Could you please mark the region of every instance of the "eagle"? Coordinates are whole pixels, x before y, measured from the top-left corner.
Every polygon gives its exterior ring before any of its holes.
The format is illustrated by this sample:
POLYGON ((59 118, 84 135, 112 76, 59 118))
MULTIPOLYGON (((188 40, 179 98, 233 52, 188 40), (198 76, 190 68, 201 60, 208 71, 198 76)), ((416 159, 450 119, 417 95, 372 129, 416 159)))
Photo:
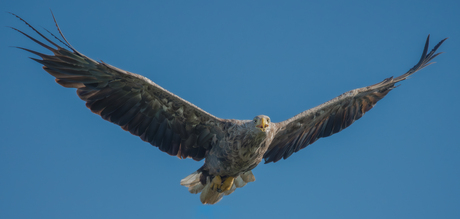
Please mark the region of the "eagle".
POLYGON ((407 72, 397 77, 386 78, 379 83, 349 91, 331 100, 282 122, 272 122, 267 115, 259 115, 250 120, 222 119, 210 114, 191 103, 166 90, 145 77, 115 67, 106 63, 93 60, 74 49, 63 35, 53 14, 54 22, 61 38, 46 30, 53 37, 54 41, 48 38, 19 16, 11 13, 23 22, 42 38, 42 42, 16 28, 12 28, 53 53, 49 55, 21 47, 16 47, 41 57, 31 59, 43 65, 43 69, 55 78, 56 82, 65 88, 75 88, 78 96, 93 113, 100 115, 103 119, 120 126, 123 130, 127 131, 170 155, 183 159, 188 158, 198 161, 205 160, 203 166, 180 181, 181 185, 188 187, 189 192, 196 194, 200 193, 200 199, 203 204, 215 204, 227 195, 255 180, 252 170, 261 162, 269 163, 285 159, 321 138, 330 136, 348 127, 355 121, 359 119, 380 100, 396 87, 396 83, 403 81, 416 72, 433 63, 429 62, 440 54, 435 52, 447 38, 442 40, 428 53, 429 35, 428 36, 419 62, 407 72))

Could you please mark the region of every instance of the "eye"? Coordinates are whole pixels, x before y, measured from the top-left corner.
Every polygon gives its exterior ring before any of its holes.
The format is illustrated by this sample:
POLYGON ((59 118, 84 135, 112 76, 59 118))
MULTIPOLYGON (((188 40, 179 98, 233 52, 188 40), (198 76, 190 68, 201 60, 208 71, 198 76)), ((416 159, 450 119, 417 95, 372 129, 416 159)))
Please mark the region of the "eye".
POLYGON ((257 121, 257 119, 252 120, 254 121, 255 124, 257 121))
POLYGON ((270 119, 267 119, 267 122, 270 123, 270 119))

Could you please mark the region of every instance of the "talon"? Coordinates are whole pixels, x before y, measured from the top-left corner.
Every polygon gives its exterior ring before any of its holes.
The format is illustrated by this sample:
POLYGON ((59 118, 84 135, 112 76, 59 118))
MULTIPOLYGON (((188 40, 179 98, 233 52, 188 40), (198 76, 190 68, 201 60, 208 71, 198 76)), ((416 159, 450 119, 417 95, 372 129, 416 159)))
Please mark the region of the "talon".
POLYGON ((224 192, 230 190, 232 188, 234 181, 234 177, 227 177, 223 183, 222 184, 221 188, 220 188, 222 192, 224 192))
POLYGON ((217 190, 219 192, 222 182, 222 181, 220 176, 215 176, 212 181, 211 184, 211 189, 215 191, 217 190))
POLYGON ((232 188, 234 181, 234 177, 225 177, 223 183, 221 176, 217 176, 219 175, 215 176, 211 182, 211 189, 220 193, 230 190, 232 188))

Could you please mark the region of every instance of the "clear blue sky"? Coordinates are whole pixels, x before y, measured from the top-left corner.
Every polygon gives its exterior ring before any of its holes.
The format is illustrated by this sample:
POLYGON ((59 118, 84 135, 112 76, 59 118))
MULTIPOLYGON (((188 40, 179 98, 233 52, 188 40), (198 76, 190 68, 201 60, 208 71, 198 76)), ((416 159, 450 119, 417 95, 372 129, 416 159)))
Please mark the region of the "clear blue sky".
POLYGON ((460 1, 410 1, 273 1, 185 1, 11 1, 0 2, 0 54, 2 66, 0 93, 0 218, 282 218, 286 216, 290 218, 460 218, 460 184, 459 101, 460 1), (56 33, 49 9, 53 11, 66 37, 77 50, 90 57, 147 77, 172 92, 221 118, 251 119, 258 114, 267 114, 277 123, 353 89, 373 84, 387 77, 404 73, 419 60, 427 34, 431 34, 431 46, 447 36, 451 38, 439 49, 445 53, 435 59, 437 63, 421 71, 402 83, 360 120, 339 134, 321 140, 277 164, 259 165, 254 171, 256 181, 228 196, 214 206, 202 206, 197 195, 193 195, 178 184, 180 180, 200 167, 202 163, 169 156, 116 126, 91 113, 77 97, 74 90, 61 87, 39 65, 26 57, 33 55, 8 46, 20 46, 46 52, 28 39, 4 26, 13 26, 32 33, 27 27, 6 11, 14 12, 39 28, 44 27, 56 33))

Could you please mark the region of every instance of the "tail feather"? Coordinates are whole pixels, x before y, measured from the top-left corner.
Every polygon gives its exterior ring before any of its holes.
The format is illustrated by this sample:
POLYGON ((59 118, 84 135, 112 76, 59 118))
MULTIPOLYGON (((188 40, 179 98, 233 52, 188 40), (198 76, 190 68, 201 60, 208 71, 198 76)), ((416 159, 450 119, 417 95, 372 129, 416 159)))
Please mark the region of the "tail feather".
POLYGON ((206 177, 206 184, 203 185, 200 180, 202 173, 200 170, 198 170, 181 180, 180 184, 184 186, 188 187, 189 192, 193 194, 197 194, 201 192, 200 199, 203 204, 214 204, 218 202, 222 199, 224 195, 229 195, 234 192, 238 188, 245 186, 249 182, 255 181, 255 178, 251 171, 246 172, 241 174, 235 178, 234 182, 230 190, 220 193, 212 189, 211 190, 210 176, 206 177))
POLYGON ((200 177, 201 173, 202 172, 196 171, 195 172, 189 175, 180 181, 180 184, 184 186, 189 187, 191 185, 193 185, 200 181, 200 177))
POLYGON ((229 195, 235 191, 237 187, 235 183, 234 183, 231 188, 231 189, 222 193, 225 195, 229 195))
POLYGON ((240 188, 246 185, 248 183, 246 182, 242 179, 241 175, 237 177, 236 177, 234 182, 234 186, 235 184, 236 188, 240 188))
POLYGON ((201 172, 200 171, 196 171, 193 173, 181 180, 180 184, 184 186, 188 187, 190 193, 195 194, 197 194, 201 192, 204 188, 205 187, 200 181, 201 172))
POLYGON ((249 171, 241 174, 240 175, 244 182, 249 183, 249 182, 253 182, 255 181, 255 177, 252 172, 253 171, 249 171))
POLYGON ((202 192, 202 191, 205 187, 206 186, 200 183, 202 182, 198 182, 198 183, 194 185, 189 187, 189 192, 193 194, 197 194, 201 192, 202 192))
POLYGON ((208 177, 206 186, 204 188, 201 193, 200 198, 201 202, 204 204, 214 204, 218 202, 223 198, 224 194, 225 193, 220 193, 212 189, 211 188, 209 177, 208 177))

